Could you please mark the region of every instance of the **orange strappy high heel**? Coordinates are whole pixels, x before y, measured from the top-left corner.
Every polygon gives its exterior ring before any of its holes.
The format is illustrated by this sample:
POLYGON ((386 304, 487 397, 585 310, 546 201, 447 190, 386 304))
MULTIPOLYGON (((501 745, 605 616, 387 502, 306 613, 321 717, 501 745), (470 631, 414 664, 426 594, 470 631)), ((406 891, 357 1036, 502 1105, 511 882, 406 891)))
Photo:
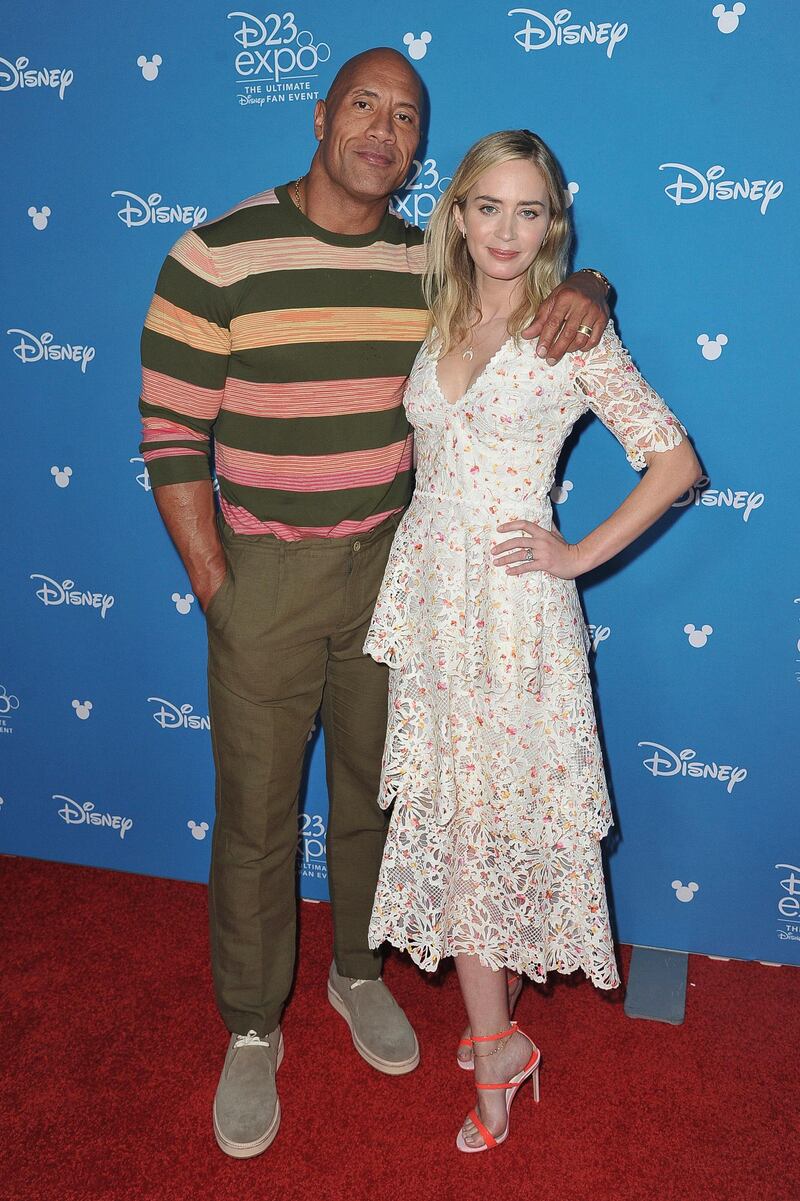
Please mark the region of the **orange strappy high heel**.
MULTIPOLYGON (((469 1145, 464 1138, 463 1125, 457 1137, 456 1145, 459 1150, 466 1153, 477 1153, 497 1147, 506 1140, 510 1127, 510 1108, 516 1094, 524 1083, 531 1077, 535 1102, 540 1100, 539 1087, 539 1068, 542 1054, 529 1035, 519 1030, 531 1044, 532 1054, 525 1068, 514 1076, 508 1082, 494 1083, 476 1083, 477 1090, 506 1090, 506 1125, 502 1135, 494 1136, 480 1119, 476 1108, 472 1109, 468 1116, 484 1140, 483 1145, 475 1147, 469 1145)), ((518 1031, 517 1022, 512 1022, 509 1029, 493 1035, 472 1037, 472 1043, 494 1042, 509 1036, 518 1031)))
MULTIPOLYGON (((524 981, 522 976, 514 974, 508 976, 509 1007, 512 1013, 521 994, 524 981)), ((456 1058, 457 1066, 465 1071, 474 1071, 474 1063, 472 1059, 466 1060, 461 1058, 459 1054, 460 1048, 464 1046, 472 1047, 473 1041, 471 1037, 461 1038, 458 1044, 456 1058)))

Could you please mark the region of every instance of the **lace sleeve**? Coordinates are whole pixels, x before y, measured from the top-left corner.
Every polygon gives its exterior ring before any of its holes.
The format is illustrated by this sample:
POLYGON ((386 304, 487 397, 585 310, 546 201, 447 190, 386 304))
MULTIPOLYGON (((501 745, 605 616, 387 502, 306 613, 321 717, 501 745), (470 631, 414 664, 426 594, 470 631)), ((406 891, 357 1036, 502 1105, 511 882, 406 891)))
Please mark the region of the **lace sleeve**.
POLYGON ((610 323, 597 347, 582 358, 576 354, 575 385, 583 393, 586 403, 620 442, 632 467, 639 472, 646 467, 645 453, 669 450, 678 445, 686 435, 686 430, 660 397, 639 373, 610 323))

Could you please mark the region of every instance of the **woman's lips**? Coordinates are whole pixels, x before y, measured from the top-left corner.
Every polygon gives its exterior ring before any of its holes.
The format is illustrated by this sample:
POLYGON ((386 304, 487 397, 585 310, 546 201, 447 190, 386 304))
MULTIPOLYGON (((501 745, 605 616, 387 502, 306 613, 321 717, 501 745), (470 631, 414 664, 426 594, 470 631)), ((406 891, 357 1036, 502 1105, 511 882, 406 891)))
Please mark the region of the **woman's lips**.
POLYGON ((519 252, 507 250, 501 250, 497 248, 487 247, 490 254, 503 261, 508 261, 518 256, 519 252))

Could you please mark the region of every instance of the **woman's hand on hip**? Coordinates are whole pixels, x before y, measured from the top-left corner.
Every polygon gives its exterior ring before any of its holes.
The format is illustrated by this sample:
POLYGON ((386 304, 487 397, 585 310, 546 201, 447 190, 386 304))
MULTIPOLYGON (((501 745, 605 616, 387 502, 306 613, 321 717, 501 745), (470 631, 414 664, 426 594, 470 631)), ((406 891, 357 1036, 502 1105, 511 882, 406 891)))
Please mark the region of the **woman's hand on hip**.
POLYGON ((547 530, 532 521, 520 520, 502 524, 497 527, 499 533, 515 532, 515 536, 492 545, 492 550, 495 566, 505 568, 508 575, 519 575, 536 571, 543 571, 551 575, 565 580, 574 579, 582 572, 578 546, 567 543, 557 529, 547 530))

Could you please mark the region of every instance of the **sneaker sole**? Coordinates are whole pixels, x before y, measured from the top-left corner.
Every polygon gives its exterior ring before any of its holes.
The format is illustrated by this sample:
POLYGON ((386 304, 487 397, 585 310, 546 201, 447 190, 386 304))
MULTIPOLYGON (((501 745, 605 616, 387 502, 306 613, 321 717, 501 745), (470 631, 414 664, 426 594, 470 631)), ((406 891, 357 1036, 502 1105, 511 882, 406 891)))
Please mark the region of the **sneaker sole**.
POLYGON ((379 1072, 389 1075, 402 1075, 410 1073, 418 1066, 420 1059, 418 1044, 413 1056, 405 1061, 398 1062, 385 1060, 374 1054, 359 1039, 353 1027, 352 1018, 344 1002, 329 981, 328 986, 328 998, 331 1005, 346 1022, 350 1030, 353 1043, 356 1050, 363 1059, 379 1072))
MULTIPOLYGON (((279 1099, 276 1099, 276 1109, 272 1120, 268 1128, 260 1138, 249 1143, 238 1143, 229 1139, 223 1134, 218 1125, 215 1100, 213 1110, 213 1125, 216 1141, 221 1150, 230 1157, 244 1159, 254 1157, 264 1152, 276 1138, 281 1123, 281 1111, 279 1099)), ((283 1059, 284 1049, 282 1032, 276 1062, 276 1076, 283 1059)))

